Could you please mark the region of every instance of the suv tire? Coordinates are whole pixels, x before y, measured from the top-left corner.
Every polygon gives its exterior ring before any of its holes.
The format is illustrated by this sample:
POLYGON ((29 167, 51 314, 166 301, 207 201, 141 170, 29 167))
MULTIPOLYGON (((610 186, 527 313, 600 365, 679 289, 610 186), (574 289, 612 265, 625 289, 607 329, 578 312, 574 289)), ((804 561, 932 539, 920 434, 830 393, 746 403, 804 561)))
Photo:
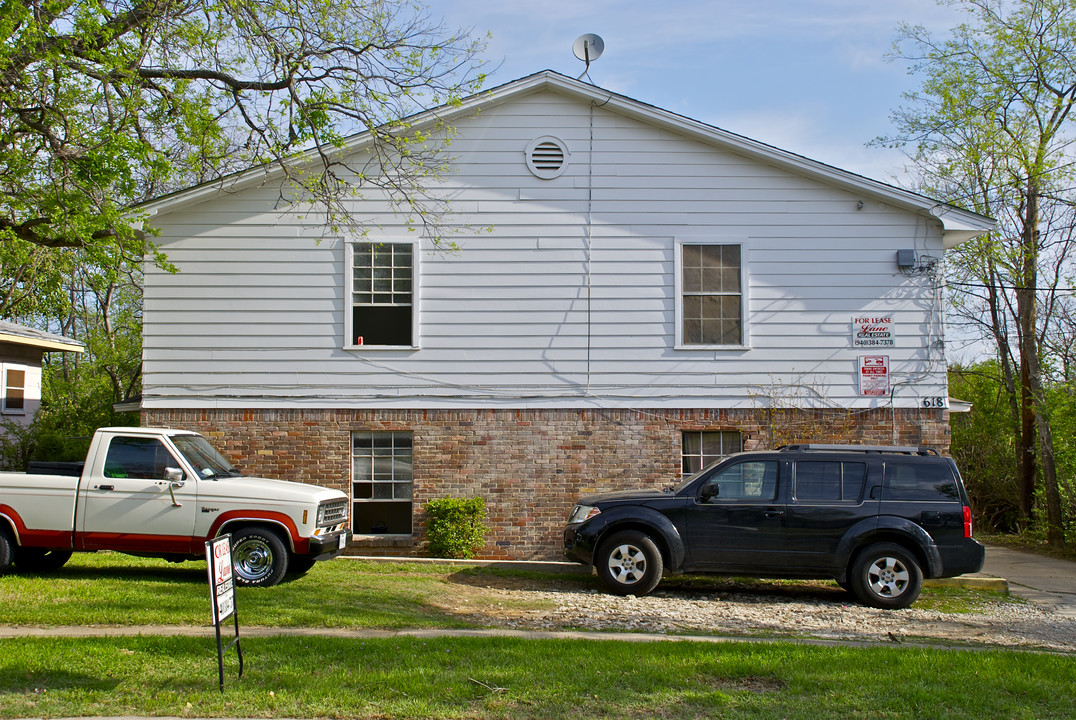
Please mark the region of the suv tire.
POLYGON ((662 577, 663 565, 661 553, 654 541, 647 535, 641 532, 629 530, 615 533, 602 542, 595 556, 595 566, 599 577, 608 590, 613 594, 642 596, 651 592, 657 585, 662 577))
POLYGON ((923 578, 921 569, 914 555, 901 546, 893 543, 877 543, 867 547, 857 555, 852 565, 850 579, 854 592, 861 601, 868 606, 885 609, 900 609, 908 607, 917 599, 921 591, 923 578))

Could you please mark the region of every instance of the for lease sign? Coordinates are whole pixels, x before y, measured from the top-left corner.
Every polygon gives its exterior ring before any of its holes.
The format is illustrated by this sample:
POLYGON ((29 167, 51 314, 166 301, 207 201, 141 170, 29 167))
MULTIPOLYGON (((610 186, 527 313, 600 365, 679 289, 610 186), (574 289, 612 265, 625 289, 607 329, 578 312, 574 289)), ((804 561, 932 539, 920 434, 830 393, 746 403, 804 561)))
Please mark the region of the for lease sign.
POLYGON ((218 623, 231 615, 234 610, 234 587, 232 569, 232 560, 230 548, 230 535, 224 535, 206 543, 206 548, 213 614, 214 623, 218 623))
POLYGON ((864 314, 852 317, 852 335, 853 347, 873 348, 878 347, 894 347, 893 319, 891 315, 873 314, 864 314))

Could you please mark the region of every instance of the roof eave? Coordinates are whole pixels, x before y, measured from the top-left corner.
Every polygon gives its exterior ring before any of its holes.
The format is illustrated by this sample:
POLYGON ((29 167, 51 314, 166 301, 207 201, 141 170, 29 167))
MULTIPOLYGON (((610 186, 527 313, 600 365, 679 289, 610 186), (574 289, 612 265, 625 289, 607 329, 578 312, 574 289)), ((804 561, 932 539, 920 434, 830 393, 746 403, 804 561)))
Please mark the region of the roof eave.
POLYGON ((31 337, 6 333, 0 333, 0 342, 4 342, 35 347, 51 351, 60 351, 81 353, 85 351, 85 345, 71 341, 63 341, 31 337))

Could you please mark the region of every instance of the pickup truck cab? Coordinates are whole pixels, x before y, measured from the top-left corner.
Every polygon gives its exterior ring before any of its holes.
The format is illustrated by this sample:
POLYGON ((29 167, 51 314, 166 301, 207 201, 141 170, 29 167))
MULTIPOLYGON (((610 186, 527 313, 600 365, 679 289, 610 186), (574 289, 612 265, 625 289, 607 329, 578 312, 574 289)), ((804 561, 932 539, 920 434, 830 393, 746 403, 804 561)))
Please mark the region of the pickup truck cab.
POLYGON ((923 578, 950 577, 982 569, 985 548, 972 537, 972 513, 956 463, 930 449, 911 447, 831 445, 795 445, 769 451, 739 453, 707 468, 668 491, 621 492, 579 499, 564 530, 565 555, 572 560, 593 566, 604 584, 612 593, 644 595, 655 588, 664 573, 703 573, 776 578, 832 578, 869 606, 891 609, 908 607, 919 595, 923 578))
POLYGON ((106 550, 178 561, 204 558, 205 541, 231 532, 235 574, 240 585, 269 586, 279 583, 287 573, 302 574, 317 561, 340 555, 349 541, 347 496, 338 490, 310 485, 241 475, 204 437, 191 431, 156 428, 113 427, 96 431, 84 463, 31 463, 28 473, 0 473, 0 574, 14 564, 19 569, 38 572, 58 569, 74 552, 106 550))

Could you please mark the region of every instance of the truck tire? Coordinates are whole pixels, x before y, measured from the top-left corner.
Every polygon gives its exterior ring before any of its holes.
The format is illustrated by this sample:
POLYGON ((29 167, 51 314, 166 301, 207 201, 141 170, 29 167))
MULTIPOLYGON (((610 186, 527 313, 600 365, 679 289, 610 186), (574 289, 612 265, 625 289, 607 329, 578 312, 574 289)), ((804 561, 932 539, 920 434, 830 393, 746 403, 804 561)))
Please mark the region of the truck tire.
POLYGON ((289 553, 283 541, 274 531, 261 527, 243 527, 232 534, 232 546, 233 568, 238 585, 268 588, 277 584, 285 577, 289 562, 289 553))
POLYGON ((5 574, 11 567, 13 552, 15 547, 8 534, 5 530, 0 529, 0 575, 5 574))
POLYGON ((881 542, 869 546, 856 555, 851 568, 850 580, 856 595, 865 605, 885 609, 900 609, 909 607, 919 596, 923 580, 922 572, 914 555, 903 547, 895 543, 881 542))
POLYGON ((651 538, 642 532, 628 530, 615 533, 602 542, 593 559, 598 576, 609 591, 613 594, 643 596, 649 593, 658 585, 663 573, 663 564, 661 552, 651 538))
POLYGON ((72 552, 67 550, 39 548, 17 548, 14 553, 14 564, 20 572, 45 573, 58 570, 70 559, 72 552))

